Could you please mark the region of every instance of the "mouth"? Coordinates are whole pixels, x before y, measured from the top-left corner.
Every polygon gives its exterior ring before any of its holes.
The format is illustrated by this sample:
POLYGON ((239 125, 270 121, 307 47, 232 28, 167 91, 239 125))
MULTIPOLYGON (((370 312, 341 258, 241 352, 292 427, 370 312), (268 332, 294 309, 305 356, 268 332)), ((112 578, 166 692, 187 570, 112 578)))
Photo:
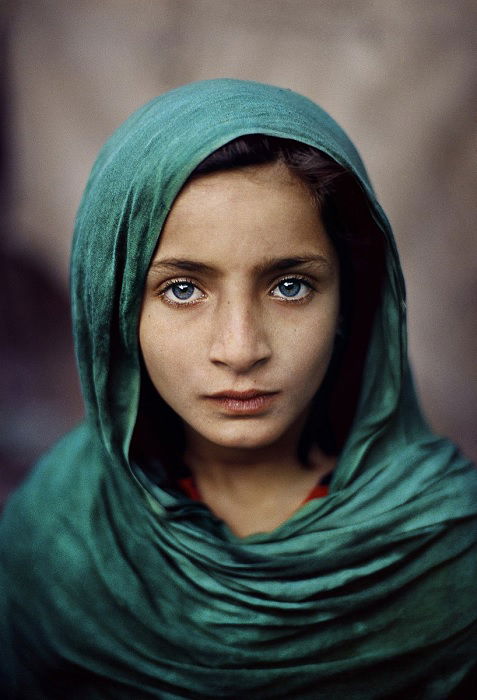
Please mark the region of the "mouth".
POLYGON ((225 391, 205 396, 206 399, 218 406, 221 410, 230 415, 250 416, 259 414, 264 412, 268 409, 275 399, 279 392, 275 392, 256 390, 251 390, 242 392, 234 391, 225 391))

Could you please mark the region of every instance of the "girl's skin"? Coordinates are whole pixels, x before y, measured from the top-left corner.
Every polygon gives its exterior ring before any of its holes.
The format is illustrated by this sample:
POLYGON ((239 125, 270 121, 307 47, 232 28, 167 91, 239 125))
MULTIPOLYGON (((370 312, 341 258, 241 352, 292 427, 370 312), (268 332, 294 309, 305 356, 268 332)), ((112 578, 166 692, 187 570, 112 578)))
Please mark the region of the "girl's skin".
POLYGON ((147 277, 139 328, 140 345, 148 373, 157 391, 184 421, 186 440, 185 461, 193 473, 204 502, 240 536, 274 530, 297 509, 320 478, 333 468, 333 461, 316 448, 311 457, 311 467, 306 470, 297 458, 297 446, 312 400, 325 375, 333 350, 339 310, 339 261, 307 187, 281 163, 215 173, 191 181, 182 189, 167 219, 147 277))

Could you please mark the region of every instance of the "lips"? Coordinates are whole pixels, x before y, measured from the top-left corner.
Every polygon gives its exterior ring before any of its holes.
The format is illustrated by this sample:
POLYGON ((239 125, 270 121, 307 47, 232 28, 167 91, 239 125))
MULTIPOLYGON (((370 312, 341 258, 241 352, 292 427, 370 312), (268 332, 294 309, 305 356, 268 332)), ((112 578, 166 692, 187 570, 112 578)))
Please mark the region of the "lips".
POLYGON ((207 396, 207 398, 229 398, 239 400, 247 400, 255 398, 259 396, 267 396, 278 393, 262 390, 253 389, 255 390, 237 391, 227 390, 220 392, 215 393, 207 396))
POLYGON ((273 392, 257 390, 239 391, 226 390, 204 397, 209 401, 215 404, 224 412, 230 415, 240 415, 245 416, 250 415, 256 415, 265 412, 273 402, 278 394, 278 392, 273 392))

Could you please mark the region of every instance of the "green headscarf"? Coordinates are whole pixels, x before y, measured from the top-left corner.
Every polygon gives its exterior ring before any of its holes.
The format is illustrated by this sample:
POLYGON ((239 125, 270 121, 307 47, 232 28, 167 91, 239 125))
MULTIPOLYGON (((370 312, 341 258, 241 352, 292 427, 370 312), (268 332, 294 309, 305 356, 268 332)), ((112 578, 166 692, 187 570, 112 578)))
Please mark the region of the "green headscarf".
POLYGON ((339 126, 313 102, 288 90, 239 80, 212 80, 188 85, 155 99, 131 116, 104 146, 93 169, 77 218, 72 265, 72 290, 75 340, 87 413, 85 423, 62 440, 40 463, 7 505, 0 528, 0 551, 2 560, 0 662, 4 698, 167 698, 296 698, 304 699, 449 698, 464 683, 477 659, 477 473, 449 442, 432 435, 419 414, 407 361, 404 286, 391 229, 376 199, 358 154, 339 126), (227 141, 254 132, 300 141, 322 150, 354 173, 369 201, 370 210, 386 241, 386 279, 369 346, 359 403, 352 430, 340 457, 328 497, 310 502, 273 532, 238 538, 202 504, 138 476, 129 461, 129 448, 138 410, 140 373, 137 327, 144 280, 163 222, 185 180, 200 161, 227 141))

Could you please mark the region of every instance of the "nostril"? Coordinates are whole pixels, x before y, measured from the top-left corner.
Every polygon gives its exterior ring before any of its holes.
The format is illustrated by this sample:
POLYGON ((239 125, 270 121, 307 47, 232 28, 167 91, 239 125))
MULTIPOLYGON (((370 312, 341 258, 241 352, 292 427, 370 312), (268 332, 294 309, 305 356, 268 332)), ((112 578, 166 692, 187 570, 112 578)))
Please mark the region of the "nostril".
POLYGON ((271 355, 271 349, 266 339, 251 333, 232 333, 223 334, 212 343, 210 350, 210 360, 215 363, 225 365, 237 371, 243 371, 265 362, 271 355))

